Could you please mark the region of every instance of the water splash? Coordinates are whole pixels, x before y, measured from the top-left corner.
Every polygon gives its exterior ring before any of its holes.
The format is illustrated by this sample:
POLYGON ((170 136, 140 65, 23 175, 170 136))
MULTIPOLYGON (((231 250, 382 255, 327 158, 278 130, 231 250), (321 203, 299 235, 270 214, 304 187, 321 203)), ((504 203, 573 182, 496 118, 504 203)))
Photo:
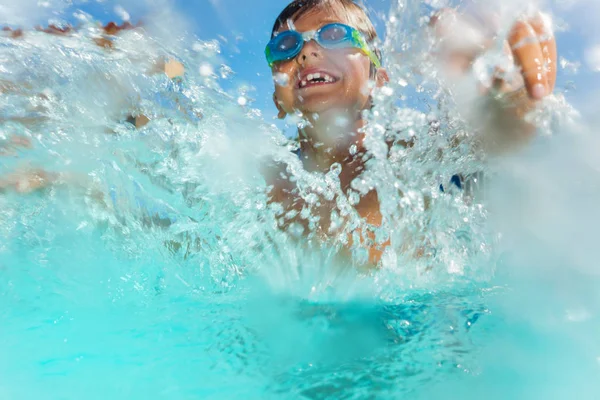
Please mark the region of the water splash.
MULTIPOLYGON (((28 356, 28 363, 43 362, 31 375, 74 371, 70 363, 96 358, 113 367, 119 357, 137 363, 162 339, 164 347, 152 356, 162 371, 171 371, 173 378, 162 388, 151 382, 139 393, 170 390, 177 395, 200 394, 195 368, 217 389, 242 381, 259 396, 267 392, 321 398, 334 391, 342 396, 415 394, 424 385, 475 379, 482 364, 477 353, 497 326, 507 328, 501 317, 479 328, 492 312, 502 310, 508 321, 518 315, 506 302, 508 290, 494 286, 499 235, 516 236, 509 228, 491 225, 486 187, 461 192, 447 183, 458 173, 476 180, 481 173, 493 177, 502 169, 477 152, 478 136, 469 129, 464 101, 457 101, 457 90, 440 89, 443 78, 434 62, 426 57, 434 44, 421 35, 433 10, 448 2, 396 1, 389 15, 384 52, 393 82, 376 93, 367 133, 368 169, 345 193, 339 185, 339 165, 324 173, 308 172, 294 152, 298 146, 253 111, 248 87, 233 94, 222 90, 220 80, 233 77, 223 62, 217 42, 167 40, 158 32, 137 28, 109 37, 112 47, 99 47, 96 40, 108 36, 92 22, 63 37, 28 31, 21 40, 0 36, 0 137, 15 157, 1 159, 0 174, 32 166, 61 174, 66 183, 25 198, 14 193, 2 194, 0 234, 2 318, 14 322, 5 335, 16 348, 7 359, 18 359, 21 348, 15 338, 24 331, 48 333, 44 341, 31 337, 40 356, 28 356), (309 230, 286 223, 296 217, 268 199, 269 179, 263 174, 265 162, 283 165, 285 179, 293 181, 307 206, 299 211, 309 230), (372 231, 375 243, 391 242, 379 270, 357 271, 339 253, 356 229, 372 231), (380 196, 383 221, 381 228, 368 225, 352 207, 374 187, 380 196), (342 229, 325 244, 317 240, 317 203, 332 204, 331 222, 342 229), (170 59, 178 59, 187 66, 185 79, 171 80, 161 73, 150 74, 170 59), (86 341, 94 333, 121 338, 92 349, 86 341), (8 146, 14 136, 28 139, 31 149, 8 146), (134 130, 130 117, 147 116, 149 124, 134 130), (89 309, 101 310, 93 319, 85 314, 89 309), (49 351, 61 340, 65 351, 49 351), (110 324, 104 324, 113 311, 119 316, 110 324), (139 343, 126 351, 118 348, 134 342, 139 343), (213 359, 212 366, 198 360, 213 359)), ((535 238, 551 233, 540 252, 570 241, 546 218, 527 211, 535 238)), ((592 242, 582 241, 580 250, 561 255, 571 263, 577 253, 585 256, 574 264, 589 273, 592 242)), ((531 168, 523 168, 544 198, 556 198, 544 190, 543 172, 530 176, 531 168)), ((484 73, 499 59, 498 46, 480 58, 484 73)), ((571 311, 586 305, 593 324, 596 303, 583 301, 568 304, 571 311)), ((548 123, 563 103, 559 101, 542 115, 548 123)), ((581 221, 594 212, 591 205, 583 215, 573 215, 568 221, 581 221)), ((365 249, 354 240, 354 257, 365 257, 365 249)), ((466 76, 464 86, 476 83, 484 74, 466 76)), ((123 383, 132 375, 102 377, 123 383)), ((544 265, 534 258, 516 265, 544 265)), ((513 198, 511 211, 524 210, 513 198)), ((559 124, 546 123, 548 133, 559 124)), ((500 32, 510 23, 501 19, 500 32)), ((78 389, 64 385, 71 395, 78 389)), ((556 165, 565 158, 552 157, 556 165)))

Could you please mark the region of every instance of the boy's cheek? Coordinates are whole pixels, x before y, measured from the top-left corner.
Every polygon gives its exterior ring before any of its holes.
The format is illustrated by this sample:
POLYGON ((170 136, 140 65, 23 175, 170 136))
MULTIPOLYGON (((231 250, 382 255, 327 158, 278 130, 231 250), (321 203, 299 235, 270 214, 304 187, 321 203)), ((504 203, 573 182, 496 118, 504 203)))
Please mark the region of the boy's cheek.
POLYGON ((281 86, 275 85, 275 95, 277 103, 281 109, 287 113, 291 113, 293 111, 293 107, 295 102, 293 90, 288 86, 281 86))

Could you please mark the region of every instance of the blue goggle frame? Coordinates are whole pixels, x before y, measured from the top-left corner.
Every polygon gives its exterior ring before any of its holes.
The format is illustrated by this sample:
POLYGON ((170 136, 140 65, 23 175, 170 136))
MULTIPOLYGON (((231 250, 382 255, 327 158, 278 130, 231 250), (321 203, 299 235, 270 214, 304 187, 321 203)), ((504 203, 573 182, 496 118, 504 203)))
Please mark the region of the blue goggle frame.
POLYGON ((376 55, 370 48, 362 33, 353 27, 339 23, 331 23, 324 26, 315 31, 301 32, 293 30, 289 30, 278 33, 266 46, 265 53, 269 66, 272 67, 275 63, 291 59, 295 57, 300 53, 306 42, 313 40, 322 47, 327 49, 346 48, 354 47, 359 49, 366 54, 378 69, 381 65, 380 61, 376 55), (335 34, 333 38, 326 37, 328 35, 335 34))

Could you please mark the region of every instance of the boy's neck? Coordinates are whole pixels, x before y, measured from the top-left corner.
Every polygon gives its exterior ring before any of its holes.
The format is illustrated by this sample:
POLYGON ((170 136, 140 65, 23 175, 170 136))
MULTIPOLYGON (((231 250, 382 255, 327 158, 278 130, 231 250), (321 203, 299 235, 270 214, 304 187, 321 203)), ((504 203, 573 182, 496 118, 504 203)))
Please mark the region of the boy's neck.
POLYGON ((307 115, 308 125, 299 129, 300 144, 301 152, 308 168, 324 172, 328 171, 333 163, 340 163, 343 168, 355 163, 357 158, 364 153, 364 133, 362 129, 366 124, 360 113, 352 115, 348 113, 337 112, 333 113, 322 113, 317 116, 313 115, 307 115))

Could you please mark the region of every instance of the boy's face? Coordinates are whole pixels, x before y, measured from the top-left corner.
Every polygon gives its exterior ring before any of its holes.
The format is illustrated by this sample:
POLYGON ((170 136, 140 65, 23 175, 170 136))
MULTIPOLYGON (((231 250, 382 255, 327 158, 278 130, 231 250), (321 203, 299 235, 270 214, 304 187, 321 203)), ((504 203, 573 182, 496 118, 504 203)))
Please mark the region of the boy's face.
MULTIPOLYGON (((285 86, 278 83, 282 81, 280 77, 276 78, 274 99, 282 117, 286 114, 290 114, 298 110, 304 114, 322 113, 329 110, 356 111, 364 109, 369 103, 370 91, 370 59, 358 48, 324 49, 312 40, 305 43, 302 50, 295 58, 275 64, 272 69, 273 75, 285 74, 287 77, 285 86), (310 75, 314 76, 317 72, 323 79, 327 74, 331 79, 326 82, 310 82, 310 75)), ((299 32, 304 32, 317 30, 326 24, 335 22, 348 23, 320 8, 314 8, 293 22, 294 28, 299 32)), ((285 23, 279 31, 289 30, 289 26, 285 23)))

